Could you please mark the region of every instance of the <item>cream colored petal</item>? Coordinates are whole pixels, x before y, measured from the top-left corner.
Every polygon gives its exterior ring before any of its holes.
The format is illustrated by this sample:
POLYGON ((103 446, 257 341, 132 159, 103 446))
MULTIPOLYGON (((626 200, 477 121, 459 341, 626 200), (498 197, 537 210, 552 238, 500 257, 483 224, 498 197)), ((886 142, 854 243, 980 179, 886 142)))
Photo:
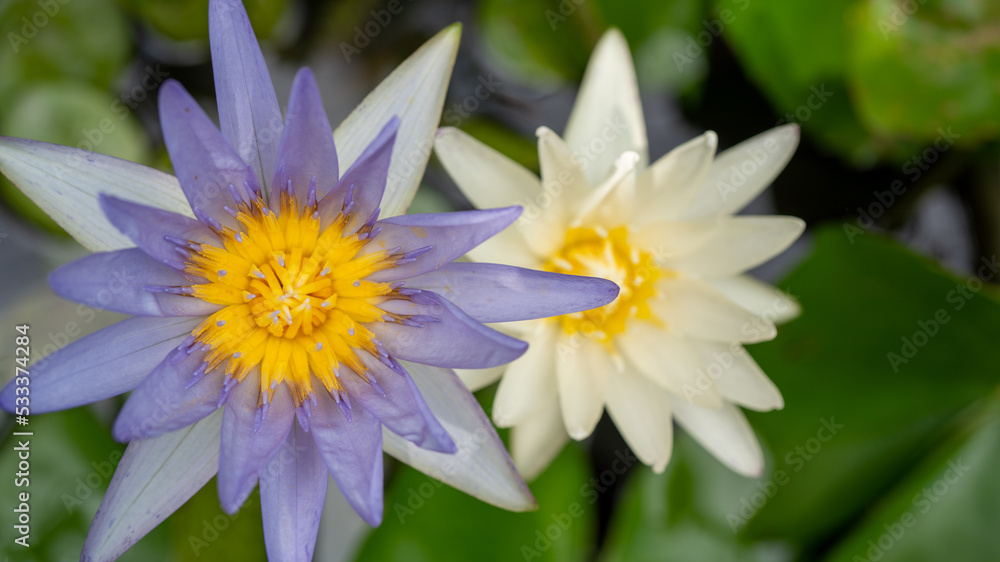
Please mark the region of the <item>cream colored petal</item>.
POLYGON ((611 29, 604 34, 592 54, 575 104, 566 127, 565 136, 571 151, 578 155, 585 168, 587 178, 591 184, 597 185, 610 173, 615 159, 625 151, 632 151, 640 155, 640 168, 645 167, 648 160, 648 152, 646 132, 633 62, 625 38, 618 29, 611 29))
POLYGON ((627 366, 608 387, 607 398, 607 406, 609 414, 631 449, 643 463, 652 466, 655 473, 662 473, 671 457, 673 433, 672 422, 668 393, 647 378, 627 366))
POLYGON ((477 208, 482 209, 520 205, 526 208, 533 204, 542 192, 542 187, 538 178, 527 169, 459 129, 447 127, 438 130, 435 142, 435 152, 444 167, 463 193, 477 208))
POLYGON ((584 200, 570 226, 574 227, 579 226, 592 227, 601 226, 610 230, 627 224, 633 208, 636 203, 635 192, 635 185, 637 173, 638 155, 633 152, 625 152, 615 162, 613 172, 584 200))
POLYGON ((558 401, 554 399, 530 415, 520 424, 511 429, 510 438, 511 454, 520 473, 526 480, 531 481, 542 473, 563 448, 569 439, 564 426, 558 401))
POLYGON ((483 369, 455 369, 455 372, 470 391, 474 392, 490 385, 499 380, 507 366, 502 365, 500 366, 483 369))
POLYGON ((103 193, 188 216, 193 218, 193 213, 175 177, 138 164, 100 154, 58 145, 0 136, 0 171, 82 245, 93 251, 108 251, 135 246, 106 219, 98 201, 98 194, 103 193))
POLYGON ((708 278, 726 277, 740 273, 765 262, 786 249, 800 236, 805 227, 805 222, 796 217, 774 216, 740 216, 724 218, 710 239, 695 253, 670 261, 670 267, 708 278))
POLYGON ((651 165, 638 180, 636 190, 639 203, 634 211, 632 224, 640 227, 654 222, 678 219, 686 209, 700 188, 711 165, 717 145, 717 136, 713 131, 709 131, 675 148, 651 165))
POLYGON ((746 275, 736 276, 710 280, 709 283, 732 301, 754 314, 771 320, 777 324, 783 323, 796 317, 801 313, 801 308, 798 302, 782 291, 773 286, 746 275))
POLYGON ((763 470, 763 455, 759 444, 753 431, 742 412, 737 407, 728 404, 719 410, 712 410, 692 405, 677 397, 671 396, 670 400, 675 418, 682 427, 706 449, 727 466, 739 474, 751 477, 759 477, 763 470))
POLYGON ((704 363, 699 352, 688 338, 678 334, 674 334, 645 320, 631 320, 624 332, 615 336, 615 341, 618 348, 628 361, 640 373, 664 389, 682 397, 695 404, 710 408, 720 408, 723 404, 723 399, 706 373, 704 363))
POLYGON ((523 217, 512 225, 468 252, 467 256, 474 261, 486 263, 498 263, 529 268, 536 268, 544 261, 526 241, 524 236, 518 226, 523 217))
POLYGON ((520 423, 544 404, 553 399, 557 391, 556 376, 556 351, 555 342, 559 328, 555 322, 538 322, 534 333, 524 339, 529 342, 529 349, 521 357, 509 364, 501 380, 493 403, 492 416, 495 423, 500 427, 509 427, 520 423))
POLYGON ((694 343, 702 354, 702 359, 707 366, 706 372, 710 376, 719 392, 726 400, 757 411, 767 411, 783 408, 784 402, 779 390, 742 346, 736 343, 729 344, 716 342, 698 341, 694 343))
POLYGON ((435 132, 440 121, 444 100, 458 47, 461 33, 461 24, 454 24, 438 33, 409 57, 371 92, 333 133, 342 171, 348 169, 393 115, 401 120, 393 149, 385 192, 381 206, 381 217, 390 217, 404 213, 412 200, 421 179, 433 146, 435 132))
POLYGON ((718 219, 711 218, 695 221, 663 221, 651 223, 636 230, 632 233, 630 239, 632 244, 636 247, 652 253, 653 257, 658 263, 686 256, 699 249, 712 237, 719 225, 718 219))
POLYGON ((538 255, 548 256, 555 252, 564 242, 566 229, 579 210, 581 206, 594 192, 594 187, 588 183, 578 163, 563 139, 546 127, 539 127, 537 131, 542 188, 549 196, 543 205, 539 205, 537 209, 530 210, 518 221, 517 225, 528 243, 538 255))
POLYGON ((563 334, 559 339, 557 350, 556 370, 560 403, 564 422, 568 433, 573 439, 582 440, 591 434, 601 417, 606 399, 605 393, 609 377, 614 377, 616 373, 609 354, 602 344, 578 334, 571 336, 563 334))
POLYGON ((735 304, 718 291, 702 281, 683 278, 677 278, 660 282, 658 287, 663 297, 648 301, 656 316, 673 328, 694 338, 707 339, 711 341, 751 343, 773 339, 777 333, 774 325, 771 321, 756 316, 735 304))
POLYGON ((799 128, 797 124, 788 124, 769 130, 720 153, 712 165, 698 193, 683 216, 692 219, 718 215, 730 215, 739 211, 764 190, 784 168, 796 149, 799 139, 799 128))

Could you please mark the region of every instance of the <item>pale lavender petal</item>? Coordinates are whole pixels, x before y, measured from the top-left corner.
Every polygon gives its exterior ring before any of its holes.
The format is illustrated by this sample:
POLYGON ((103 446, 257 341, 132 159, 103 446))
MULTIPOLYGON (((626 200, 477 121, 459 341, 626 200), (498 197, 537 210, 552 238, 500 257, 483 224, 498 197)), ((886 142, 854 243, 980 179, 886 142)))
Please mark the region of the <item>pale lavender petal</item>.
POLYGON ((213 304, 188 296, 163 292, 159 289, 147 290, 150 288, 190 286, 191 280, 180 272, 156 261, 140 249, 133 248, 119 251, 92 254, 57 268, 49 275, 49 283, 55 293, 63 298, 98 308, 132 315, 166 317, 185 316, 206 316, 220 309, 220 305, 213 304))
POLYGON ((619 287, 611 281, 592 277, 558 274, 498 264, 462 262, 453 262, 434 271, 406 280, 406 288, 422 289, 436 292, 450 301, 471 317, 482 323, 516 321, 550 317, 598 308, 610 303, 618 296, 619 287))
POLYGON ((402 300, 389 301, 381 306, 388 312, 413 316, 405 324, 390 322, 374 323, 369 326, 390 354, 400 359, 446 368, 483 368, 497 366, 514 360, 526 351, 527 344, 483 325, 470 317, 446 299, 430 291, 424 291, 411 297, 414 302, 402 300))
POLYGON ((153 258, 178 270, 183 270, 186 264, 184 258, 176 249, 183 243, 194 244, 206 244, 221 246, 222 242, 210 228, 199 221, 167 211, 102 194, 100 198, 100 205, 108 220, 120 231, 127 236, 140 248, 153 258))
POLYGON ((260 387, 260 373, 256 370, 235 386, 229 394, 224 411, 222 427, 222 445, 219 464, 218 489, 220 502, 227 513, 235 513, 246 500, 256 484, 258 473, 284 441, 292 425, 295 409, 287 385, 281 384, 275 389, 273 399, 267 411, 266 418, 258 423, 258 403, 260 387))
POLYGON ((309 424, 310 430, 322 458, 342 493, 358 514, 370 525, 378 526, 382 520, 383 508, 383 482, 382 427, 379 419, 362 407, 351 407, 349 421, 340 408, 326 392, 317 392, 318 406, 313 408, 309 424))
POLYGON ((306 68, 301 68, 297 74, 293 83, 285 118, 286 123, 279 146, 271 199, 272 208, 276 208, 278 190, 287 190, 289 185, 299 204, 304 204, 312 198, 321 199, 330 191, 339 178, 337 157, 330 125, 322 105, 319 90, 312 72, 306 68), (310 189, 315 189, 311 196, 310 189))
POLYGON ((386 184, 388 169, 400 120, 393 116, 352 165, 347 170, 331 191, 320 203, 319 210, 324 225, 328 225, 347 204, 351 211, 351 219, 346 228, 346 232, 352 233, 363 224, 371 219, 373 214, 378 211, 386 184))
MULTIPOLYGON (((168 353, 184 341, 202 320, 186 318, 157 318, 135 317, 117 323, 78 340, 36 362, 31 368, 31 412, 37 414, 70 408, 104 399, 132 390, 159 364, 168 353)), ((10 412, 14 412, 16 388, 13 379, 0 393, 0 407, 10 412)))
POLYGON ((283 123, 279 105, 264 59, 241 0, 212 0, 209 4, 209 35, 216 94, 223 136, 253 171, 257 183, 267 189, 273 176, 278 144, 282 136, 283 123))
POLYGON ((195 215, 201 222, 218 229, 220 224, 237 228, 240 223, 225 209, 250 198, 248 191, 259 189, 259 185, 251 170, 222 135, 198 104, 177 81, 168 80, 161 86, 159 98, 160 119, 165 143, 177 178, 188 200, 195 215))
POLYGON ((172 352, 136 388, 118 414, 113 427, 114 438, 121 442, 149 438, 190 425, 209 415, 218 408, 218 397, 222 385, 223 369, 217 369, 210 373, 205 373, 204 359, 207 352, 197 342, 172 352))
POLYGON ((310 562, 313 558, 313 553, 327 489, 328 471, 317 449, 312 437, 297 424, 292 429, 276 455, 260 472, 259 478, 264 537, 268 559, 278 561, 310 562))
POLYGON ((344 373, 340 378, 352 399, 371 412, 390 430, 419 446, 425 449, 447 453, 455 453, 455 445, 444 429, 428 408, 414 382, 402 366, 390 359, 385 360, 393 364, 394 370, 367 355, 362 358, 370 371, 367 376, 375 381, 377 388, 365 382, 358 376, 351 372, 344 373))
POLYGON ((403 215, 376 222, 381 231, 362 252, 398 249, 415 254, 414 260, 374 273, 369 279, 380 281, 395 281, 427 273, 446 265, 501 231, 515 221, 521 213, 522 207, 515 206, 496 209, 443 213, 403 215))
POLYGON ((220 441, 221 412, 205 418, 193 426, 150 439, 131 442, 122 457, 94 519, 83 547, 81 562, 108 562, 113 561, 181 506, 210 480, 217 472, 220 441))

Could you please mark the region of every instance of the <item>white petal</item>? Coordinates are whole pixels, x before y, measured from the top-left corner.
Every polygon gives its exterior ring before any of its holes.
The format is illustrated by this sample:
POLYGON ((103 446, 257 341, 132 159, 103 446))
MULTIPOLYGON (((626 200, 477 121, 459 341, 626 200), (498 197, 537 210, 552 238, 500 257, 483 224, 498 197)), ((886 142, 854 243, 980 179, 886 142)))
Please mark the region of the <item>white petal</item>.
POLYGON ((702 247, 712 236, 718 227, 719 223, 717 219, 712 218, 695 221, 663 221, 651 223, 636 230, 630 236, 631 244, 652 253, 655 260, 659 262, 670 259, 675 259, 688 255, 702 247))
POLYGON ((770 319, 777 324, 783 323, 796 317, 801 313, 801 308, 797 301, 782 291, 773 286, 746 275, 736 276, 710 280, 710 284, 735 303, 758 316, 770 319))
POLYGON ((108 251, 135 246, 107 220, 99 205, 98 194, 103 193, 192 217, 193 213, 175 177, 141 165, 100 154, 63 146, 15 138, 0 137, 0 171, 81 244, 92 251, 108 251))
POLYGON ((607 405, 609 414, 631 449, 643 463, 652 466, 655 472, 660 473, 664 470, 671 457, 673 432, 668 393, 647 378, 627 367, 608 388, 607 405))
POLYGON ((615 336, 616 344, 628 361, 643 375, 662 388, 682 397, 695 404, 710 408, 720 408, 723 403, 722 397, 705 371, 705 365, 698 350, 689 339, 679 334, 673 334, 646 321, 634 320, 629 322, 626 331, 615 336))
POLYGON ((222 410, 218 410, 190 427, 149 439, 132 441, 126 449, 88 533, 83 549, 82 560, 98 562, 114 560, 176 510, 200 489, 216 474, 218 467, 222 410))
POLYGON ((699 190, 712 163, 717 145, 717 136, 713 131, 709 131, 673 149, 650 166, 644 174, 639 177, 636 189, 637 199, 641 204, 634 209, 633 224, 639 226, 659 221, 673 220, 679 218, 699 190))
POLYGON ((474 392, 490 385, 499 380, 503 373, 507 369, 507 365, 500 366, 483 369, 454 369, 457 375, 471 392, 474 392))
POLYGON ((593 227, 600 225, 610 230, 626 224, 636 203, 635 195, 638 155, 634 152, 626 152, 615 161, 612 173, 585 199, 570 226, 584 226, 593 227))
POLYGON ((488 239, 468 252, 467 256, 474 261, 489 263, 497 263, 529 268, 537 268, 544 260, 528 244, 518 225, 524 218, 523 214, 515 224, 488 239))
POLYGON ((384 448, 385 452, 423 472, 464 492, 496 506, 513 511, 528 511, 538 507, 527 486, 517 472, 498 435, 479 405, 455 374, 451 370, 404 362, 404 366, 416 383, 427 404, 458 447, 458 451, 451 455, 422 449, 387 430, 383 430, 384 448))
POLYGON ((703 360, 707 366, 707 372, 714 382, 720 394, 727 400, 757 411, 767 411, 783 408, 784 402, 779 390, 742 346, 736 343, 728 344, 716 342, 699 341, 695 343, 701 353, 703 360))
POLYGON ((577 160, 563 139, 546 127, 539 127, 537 131, 541 179, 543 188, 550 197, 546 201, 546 205, 540 205, 536 213, 526 213, 517 223, 518 228, 537 255, 548 256, 555 252, 565 241, 566 228, 576 215, 584 201, 593 194, 594 188, 587 180, 577 160))
POLYGON ((740 216, 724 218, 710 239, 693 254, 670 261, 670 267, 712 278, 724 277, 740 273, 765 262, 786 249, 800 236, 805 227, 804 221, 795 217, 773 216, 740 216))
POLYGON ((558 401, 553 398, 548 404, 538 409, 519 425, 512 428, 510 435, 510 450, 519 471, 526 480, 532 480, 542 473, 563 448, 569 439, 565 429, 558 401))
POLYGON ((633 151, 640 156, 640 168, 645 167, 648 160, 648 152, 646 132, 633 62, 625 38, 619 30, 611 29, 604 34, 592 54, 576 101, 565 130, 565 138, 571 150, 578 155, 585 168, 588 181, 594 185, 599 184, 611 170, 614 161, 622 152, 633 151))
POLYGON ((381 207, 383 218, 402 214, 410 204, 421 179, 433 146, 434 134, 441 117, 445 95, 456 55, 462 26, 455 24, 440 32, 428 41, 406 60, 371 92, 333 133, 342 169, 346 170, 357 159, 368 144, 393 115, 399 117, 400 125, 393 150, 386 188, 381 207))
POLYGON ((520 423, 528 416, 545 404, 554 399, 557 391, 556 378, 556 338, 561 330, 556 322, 543 321, 537 323, 535 331, 524 339, 530 344, 526 353, 508 365, 493 402, 492 416, 498 427, 508 427, 520 423))
POLYGON ((738 306, 705 282, 690 279, 678 278, 660 282, 659 287, 663 294, 662 298, 649 300, 649 304, 654 313, 669 326, 693 337, 707 339, 712 341, 749 343, 770 340, 776 336, 776 328, 770 320, 758 317, 738 306))
POLYGON ((560 404, 567 431, 573 439, 582 440, 591 434, 601 417, 605 402, 605 392, 609 377, 615 376, 615 367, 612 363, 609 352, 600 343, 582 335, 577 334, 572 336, 563 335, 559 338, 556 367, 560 404))
POLYGON ((796 149, 799 139, 799 127, 794 123, 769 130, 720 153, 713 163, 698 193, 685 212, 683 217, 691 219, 717 215, 729 215, 738 212, 766 188, 787 164, 796 149))
POLYGON ((529 206, 542 192, 541 182, 534 174, 519 164, 464 132, 458 129, 447 127, 438 130, 435 140, 435 152, 444 167, 463 193, 477 209, 485 209, 515 205, 529 206))
POLYGON ((674 415, 680 425, 705 448, 728 467, 740 474, 751 477, 759 477, 763 470, 763 455, 759 444, 753 431, 742 412, 737 407, 728 404, 719 410, 707 409, 692 405, 677 397, 671 396, 670 400, 674 415))

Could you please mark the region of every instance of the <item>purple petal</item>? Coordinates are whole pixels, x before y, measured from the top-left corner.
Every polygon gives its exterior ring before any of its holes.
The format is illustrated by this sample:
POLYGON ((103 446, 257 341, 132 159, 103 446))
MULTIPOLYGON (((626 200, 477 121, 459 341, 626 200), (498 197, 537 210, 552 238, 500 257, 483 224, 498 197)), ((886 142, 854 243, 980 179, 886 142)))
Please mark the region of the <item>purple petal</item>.
MULTIPOLYGON (((137 317, 125 320, 84 337, 45 357, 31 367, 31 412, 37 414, 70 408, 104 399, 133 389, 160 363, 170 350, 175 348, 190 335, 202 319, 137 317)), ((13 379, 0 393, 0 408, 14 412, 16 388, 13 379)))
POLYGON ((343 208, 346 197, 350 196, 351 218, 345 232, 352 233, 369 219, 378 209, 382 199, 387 179, 387 175, 397 131, 400 123, 398 118, 392 117, 353 164, 347 170, 331 191, 321 202, 319 209, 324 225, 329 224, 343 208))
POLYGON ((237 202, 229 185, 233 186, 241 201, 245 200, 246 186, 256 189, 259 185, 251 170, 222 135, 197 103, 180 84, 172 80, 168 80, 161 86, 159 99, 160 119, 166 146, 178 180, 197 218, 207 225, 218 228, 219 223, 236 228, 239 223, 224 208, 237 202))
POLYGON ((383 483, 382 428, 378 418, 363 408, 351 409, 351 420, 347 419, 332 398, 325 392, 317 392, 318 407, 313 408, 310 423, 311 433, 323 460, 344 496, 357 513, 370 525, 378 526, 382 520, 383 508, 383 483))
POLYGON ((215 414, 202 420, 193 426, 146 440, 137 440, 130 443, 120 461, 87 535, 81 558, 82 562, 103 562, 117 559, 130 547, 175 511, 208 482, 217 471, 220 440, 220 414, 215 414))
POLYGON ((515 321, 550 317, 598 308, 611 302, 618 296, 619 286, 605 279, 552 273, 498 264, 456 262, 444 266, 432 272, 407 280, 407 288, 425 289, 439 293, 477 321, 485 323, 515 321))
POLYGON ((254 488, 258 473, 284 441, 292 425, 295 409, 287 385, 280 383, 276 389, 265 419, 255 431, 255 419, 258 415, 258 402, 260 387, 260 372, 254 372, 236 386, 228 396, 222 422, 222 445, 219 464, 218 487, 220 503, 227 513, 234 514, 245 501, 254 488))
POLYGON ((213 231, 202 223, 181 215, 102 194, 100 198, 100 206, 110 222, 119 230, 126 235, 140 248, 156 260, 179 270, 183 270, 186 264, 181 256, 176 252, 177 244, 169 241, 170 238, 200 244, 223 245, 213 231))
POLYGON ((369 326, 390 354, 400 359, 446 368, 480 368, 491 367, 507 363, 522 355, 527 350, 527 344, 485 326, 471 318, 453 304, 436 293, 425 291, 418 294, 421 305, 402 300, 390 301, 381 306, 388 312, 417 316, 420 327, 389 322, 374 323, 369 326), (424 320, 432 317, 434 321, 424 320))
POLYGON ((209 5, 209 30, 211 55, 222 134, 231 146, 236 148, 240 158, 250 166, 258 184, 266 189, 273 176, 278 144, 282 136, 283 123, 277 98, 264 59, 241 0, 212 0, 209 5))
POLYGON ((202 369, 206 352, 197 343, 197 350, 189 354, 186 349, 175 350, 146 377, 129 397, 116 418, 113 429, 114 438, 121 442, 149 438, 193 424, 218 409, 217 400, 222 383, 223 369, 218 369, 206 375, 202 369))
POLYGON ((322 105, 320 94, 313 75, 309 69, 303 67, 297 74, 293 83, 285 119, 286 123, 278 151, 275 177, 271 194, 272 208, 277 200, 278 189, 285 189, 289 182, 300 206, 309 199, 310 183, 314 181, 316 192, 314 196, 320 199, 328 193, 339 177, 337 156, 330 125, 322 105))
POLYGON ((382 230, 363 251, 369 252, 400 247, 405 253, 430 247, 412 262, 377 272, 369 278, 378 281, 394 281, 424 274, 446 265, 501 231, 515 221, 521 213, 521 207, 515 206, 506 208, 445 213, 403 215, 376 222, 382 230))
POLYGON ((390 430, 421 447, 430 450, 447 453, 454 453, 456 449, 454 442, 431 412, 408 373, 397 363, 398 373, 369 356, 362 357, 370 371, 368 377, 373 378, 384 394, 349 371, 339 378, 345 386, 351 398, 373 414, 390 430))
POLYGON ((312 437, 296 423, 289 433, 284 444, 275 456, 260 472, 260 491, 265 543, 269 560, 312 562, 314 549, 328 482, 328 471, 318 452, 312 437))
POLYGON ((49 275, 49 283, 55 293, 66 299, 103 309, 132 315, 166 317, 183 316, 205 316, 219 310, 221 306, 183 295, 148 291, 147 286, 181 286, 190 285, 191 281, 181 273, 156 261, 140 249, 132 248, 111 252, 92 254, 57 268, 49 275))

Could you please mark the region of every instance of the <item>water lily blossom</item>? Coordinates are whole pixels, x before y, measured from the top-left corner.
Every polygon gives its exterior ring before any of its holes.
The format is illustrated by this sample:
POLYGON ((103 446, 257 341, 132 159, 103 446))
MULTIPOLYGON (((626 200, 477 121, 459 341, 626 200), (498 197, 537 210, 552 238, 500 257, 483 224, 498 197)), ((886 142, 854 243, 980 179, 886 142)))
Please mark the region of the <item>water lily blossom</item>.
POLYGON ((775 323, 798 314, 796 303, 776 289, 743 274, 786 249, 802 232, 805 224, 796 217, 733 216, 764 189, 788 162, 798 142, 798 129, 794 125, 778 127, 716 155, 717 136, 711 131, 679 146, 649 166, 646 133, 631 56, 621 32, 611 30, 601 39, 592 57, 563 139, 545 126, 537 131, 541 178, 456 129, 440 129, 435 152, 465 195, 480 209, 520 203, 526 211, 516 224, 468 254, 473 259, 611 279, 622 288, 619 298, 607 306, 550 319, 508 324, 503 330, 531 342, 529 352, 506 367, 460 373, 473 390, 500 379, 492 414, 497 425, 511 428, 511 453, 522 474, 531 479, 543 469, 570 438, 581 440, 590 435, 605 409, 639 459, 661 472, 671 458, 673 419, 733 471, 757 476, 764 469, 760 447, 739 406, 764 411, 784 406, 779 392, 741 345, 775 338, 775 323))
MULTIPOLYGON (((226 512, 237 512, 259 481, 266 548, 271 560, 311 560, 329 476, 364 521, 378 526, 383 514, 382 451, 484 500, 514 511, 534 508, 534 501, 485 415, 451 368, 492 368, 520 357, 528 345, 480 323, 516 321, 585 310, 610 303, 619 292, 613 282, 493 264, 451 263, 516 220, 519 207, 441 214, 403 215, 425 166, 457 48, 459 28, 443 30, 407 60, 334 132, 321 105, 317 84, 307 68, 297 73, 283 117, 256 39, 239 0, 211 0, 210 35, 221 131, 177 81, 165 81, 158 94, 161 125, 176 177, 102 155, 20 139, 0 138, 0 169, 94 254, 55 270, 49 282, 59 296, 134 316, 64 347, 32 369, 30 402, 34 414, 78 406, 132 390, 112 429, 117 440, 130 442, 84 543, 83 560, 111 560, 119 556, 217 474, 219 499, 226 512)), ((12 381, 0 394, 1 406, 12 411, 17 389, 12 381)))

